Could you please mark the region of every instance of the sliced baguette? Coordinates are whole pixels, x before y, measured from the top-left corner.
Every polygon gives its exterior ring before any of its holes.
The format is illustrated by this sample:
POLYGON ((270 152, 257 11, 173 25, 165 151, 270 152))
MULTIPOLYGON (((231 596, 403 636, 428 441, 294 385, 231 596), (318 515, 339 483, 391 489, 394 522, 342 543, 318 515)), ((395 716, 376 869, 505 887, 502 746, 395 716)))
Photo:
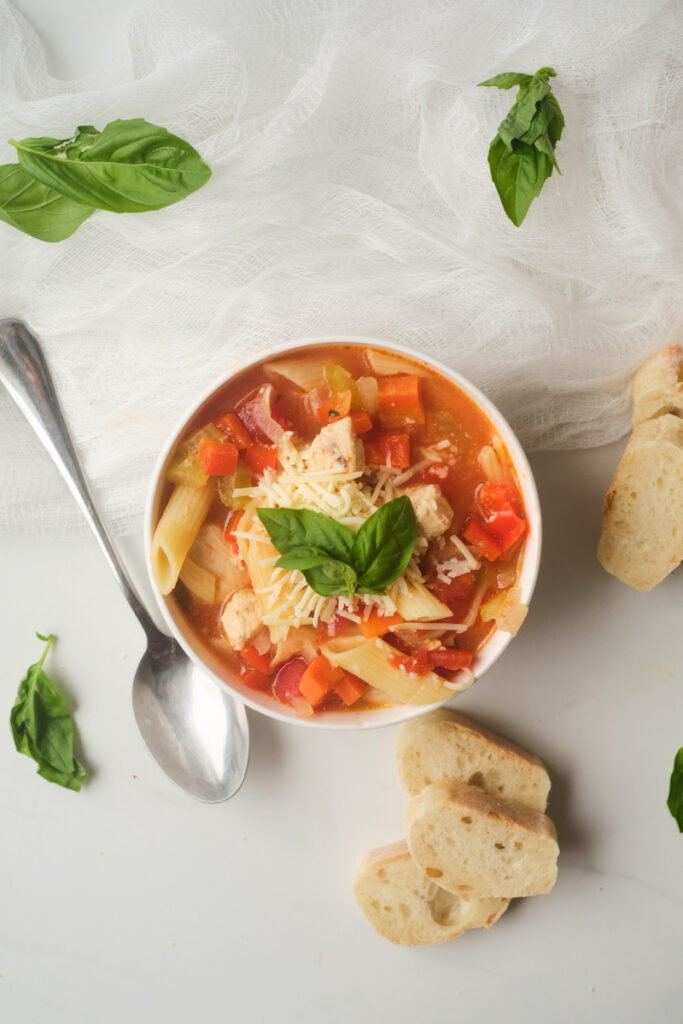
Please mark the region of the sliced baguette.
POLYGON ((405 841, 401 841, 370 852, 359 865, 354 878, 354 894, 359 907, 377 933, 392 943, 407 946, 433 945, 460 936, 464 930, 474 928, 490 928, 507 909, 510 900, 495 898, 462 900, 458 895, 447 891, 425 876, 413 861, 405 841))
POLYGON ((440 708, 402 726, 397 742, 397 762, 400 781, 405 791, 411 796, 418 794, 427 784, 457 779, 478 786, 488 794, 517 801, 538 812, 546 810, 550 786, 550 778, 541 760, 498 734, 452 711, 440 708))
POLYGON ((632 384, 633 406, 632 423, 634 427, 643 422, 670 413, 679 415, 683 414, 683 350, 680 345, 672 345, 661 350, 648 359, 634 376, 632 384))
POLYGON ((552 889, 557 875, 557 859, 559 851, 554 825, 549 818, 516 802, 488 795, 479 788, 457 781, 430 784, 408 802, 405 814, 406 837, 411 855, 424 874, 444 888, 467 898, 471 896, 512 898, 547 893, 552 889))
POLYGON ((671 414, 665 414, 637 425, 616 471, 605 501, 602 535, 598 547, 598 559, 606 570, 634 588, 649 591, 679 565, 683 556, 683 419, 671 414))

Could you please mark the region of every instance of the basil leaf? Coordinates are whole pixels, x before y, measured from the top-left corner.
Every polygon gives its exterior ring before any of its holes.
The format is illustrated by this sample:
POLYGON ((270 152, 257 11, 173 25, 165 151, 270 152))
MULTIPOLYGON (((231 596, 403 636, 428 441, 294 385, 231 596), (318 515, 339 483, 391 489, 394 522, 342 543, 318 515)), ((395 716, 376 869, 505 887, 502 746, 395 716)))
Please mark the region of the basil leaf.
POLYGON ((304 577, 311 588, 323 596, 335 596, 348 595, 353 596, 356 590, 357 579, 356 574, 351 566, 341 561, 328 561, 323 565, 304 571, 304 577))
POLYGON ((0 219, 17 229, 43 241, 58 242, 70 236, 94 211, 93 207, 74 202, 54 190, 32 178, 19 164, 0 166, 0 219))
POLYGON ((524 85, 531 81, 532 76, 524 73, 502 73, 493 77, 478 84, 478 86, 490 86, 497 87, 501 89, 507 90, 516 85, 524 85))
POLYGON ((90 125, 79 128, 72 139, 30 138, 21 141, 9 140, 17 148, 20 164, 34 178, 75 202, 115 212, 141 212, 163 208, 182 199, 206 183, 212 173, 192 146, 163 128, 149 123, 141 118, 111 121, 100 133, 90 125))
POLYGON ((290 569, 305 570, 321 566, 330 561, 330 556, 326 551, 309 546, 293 547, 282 555, 275 564, 277 568, 290 569))
POLYGON ((304 509, 279 508, 275 509, 257 509, 258 516, 268 533, 273 544, 283 556, 293 548, 313 548, 323 551, 333 560, 347 561, 354 539, 354 533, 351 529, 320 513, 304 509))
POLYGON ((557 75, 552 68, 543 67, 533 76, 525 76, 515 73, 505 73, 480 84, 508 88, 518 84, 519 91, 515 102, 501 124, 489 148, 488 160, 492 178, 506 213, 517 227, 521 224, 533 199, 539 194, 544 183, 555 168, 560 171, 554 151, 564 126, 564 118, 551 89, 549 79, 557 75))
POLYGON ((670 785, 669 794, 667 802, 668 809, 677 822, 679 828, 679 832, 683 832, 683 747, 678 750, 675 757, 673 769, 670 781, 670 785))
POLYGON ((398 578, 408 565, 414 549, 417 533, 417 524, 412 502, 404 495, 381 506, 360 528, 356 534, 351 552, 351 562, 358 577, 358 593, 383 593, 388 585, 398 578))
POLYGON ((18 689, 16 700, 10 715, 10 724, 17 751, 33 758, 38 764, 38 774, 52 782, 78 792, 87 776, 87 771, 73 755, 74 732, 68 708, 61 693, 43 670, 43 664, 54 639, 52 635, 46 637, 36 634, 46 645, 40 660, 29 668, 18 689))

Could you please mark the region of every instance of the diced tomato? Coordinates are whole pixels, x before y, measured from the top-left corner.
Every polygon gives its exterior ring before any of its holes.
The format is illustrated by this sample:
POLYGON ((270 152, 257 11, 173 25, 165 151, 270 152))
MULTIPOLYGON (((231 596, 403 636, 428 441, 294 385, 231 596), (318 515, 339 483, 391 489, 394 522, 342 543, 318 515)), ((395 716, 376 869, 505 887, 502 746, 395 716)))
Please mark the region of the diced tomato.
POLYGON ((239 418, 235 413, 229 413, 219 417, 214 422, 215 426, 224 433, 225 433, 229 440, 235 444, 238 449, 245 449, 253 444, 253 439, 239 418))
POLYGON ((508 504, 487 518, 487 529, 500 541, 504 554, 519 540, 526 530, 526 521, 518 516, 512 507, 508 504))
POLYGON ((389 661, 393 666, 398 668, 403 667, 406 672, 421 675, 426 675, 430 670, 430 664, 427 650, 420 648, 417 652, 411 655, 393 655, 389 656, 389 661))
POLYGON ((216 441, 206 438, 202 438, 199 443, 197 458, 202 469, 207 476, 219 476, 232 475, 235 471, 238 459, 238 449, 233 443, 216 441))
POLYGON ((440 648, 428 652, 430 666, 434 668, 443 668, 453 671, 469 667, 472 661, 473 656, 471 652, 453 648, 440 648))
POLYGON ((263 475, 267 469, 276 470, 278 461, 277 446, 255 443, 251 447, 246 449, 244 453, 244 460, 251 470, 258 475, 263 475))
POLYGON ((230 543, 233 553, 237 556, 239 553, 237 539, 234 535, 234 531, 238 528, 238 524, 243 514, 243 510, 234 510, 229 513, 224 528, 224 538, 230 543))
POLYGON ((386 434, 364 442, 366 463, 370 465, 383 465, 407 469, 410 465, 410 438, 408 434, 386 434))
POLYGON ((361 619, 360 626, 363 635, 367 638, 373 638, 382 636, 389 631, 395 626, 406 620, 399 614, 381 616, 376 609, 373 609, 367 619, 361 619))
POLYGON ((489 561, 495 561, 503 552, 503 544, 477 519, 469 517, 462 532, 462 536, 470 545, 476 555, 489 561))
POLYGON ((299 686, 301 678, 308 667, 308 663, 303 657, 295 657, 284 663, 276 673, 272 688, 273 696, 282 703, 291 704, 292 698, 299 696, 300 692, 299 686))
POLYGON ((324 391, 320 389, 315 389, 308 393, 309 402, 314 413, 318 419, 327 424, 348 416, 351 410, 352 394, 351 390, 335 392, 324 391))
POLYGON ((431 590, 438 599, 448 606, 455 622, 462 622, 466 615, 471 603, 474 586, 476 581, 473 573, 467 572, 451 580, 447 583, 439 579, 434 580, 430 585, 431 590))
POLYGON ((326 638, 340 636, 348 629, 352 621, 342 615, 335 615, 333 619, 332 619, 322 627, 322 631, 325 637, 326 638))
POLYGON ((518 493, 515 487, 510 484, 483 483, 477 491, 477 500, 485 519, 491 515, 507 506, 511 506, 518 516, 522 511, 518 493))
POLYGON ((334 686, 334 691, 340 698, 347 707, 353 705, 364 695, 368 688, 368 684, 364 681, 353 675, 345 673, 342 679, 334 686))
POLYGON ((419 482, 430 484, 442 484, 448 479, 450 468, 448 464, 440 462, 435 462, 423 470, 418 477, 419 482))
POLYGON ((327 658, 319 654, 308 666, 301 678, 299 686, 300 693, 306 698, 313 707, 318 707, 334 687, 342 679, 344 674, 342 670, 331 665, 327 658))
POLYGON ((373 423, 367 412, 363 411, 351 411, 350 416, 357 434, 365 433, 373 429, 373 423))
POLYGON ((244 667, 241 672, 240 679, 244 685, 251 689, 257 690, 263 692, 270 690, 271 684, 271 678, 262 672, 252 668, 244 667))
POLYGON ((378 398, 380 410, 380 417, 384 426, 390 428, 403 426, 424 424, 425 420, 420 394, 420 385, 419 376, 408 374, 398 374, 378 378, 378 398))
POLYGON ((263 654, 259 653, 254 644, 248 644, 240 652, 241 657, 248 665, 262 673, 268 674, 270 670, 270 663, 268 658, 263 654))

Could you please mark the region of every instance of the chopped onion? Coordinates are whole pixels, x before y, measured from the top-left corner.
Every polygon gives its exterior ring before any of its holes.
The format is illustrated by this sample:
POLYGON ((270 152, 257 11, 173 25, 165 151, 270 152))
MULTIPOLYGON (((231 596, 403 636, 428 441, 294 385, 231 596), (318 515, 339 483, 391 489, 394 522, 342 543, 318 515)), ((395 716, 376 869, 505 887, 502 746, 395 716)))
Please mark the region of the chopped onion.
POLYGON ((259 391, 253 403, 252 412, 254 423, 264 436, 274 443, 278 443, 283 437, 285 430, 272 416, 272 402, 273 388, 272 384, 266 384, 259 391))
POLYGON ((311 717, 313 714, 313 708, 309 702, 302 696, 292 696, 290 702, 292 707, 295 711, 298 718, 302 718, 311 717))
POLYGON ((374 415, 378 411, 379 405, 377 380, 373 377, 366 376, 358 378, 356 385, 361 408, 370 415, 374 415))

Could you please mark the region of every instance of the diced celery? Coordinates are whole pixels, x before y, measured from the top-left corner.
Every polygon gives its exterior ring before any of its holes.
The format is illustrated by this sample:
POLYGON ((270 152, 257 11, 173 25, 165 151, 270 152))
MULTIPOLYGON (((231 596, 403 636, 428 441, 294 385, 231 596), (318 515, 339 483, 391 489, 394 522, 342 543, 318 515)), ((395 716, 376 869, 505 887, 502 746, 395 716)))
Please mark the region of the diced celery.
POLYGON ((495 619, 502 611, 508 596, 508 591, 499 591, 484 603, 480 606, 480 615, 483 622, 487 622, 495 619))
MULTIPOLYGON (((251 486, 252 476, 252 471, 240 458, 233 479, 233 488, 245 488, 251 486)), ((246 508, 251 499, 245 496, 239 496, 232 499, 232 507, 236 509, 241 509, 246 508)))
POLYGON ((228 508, 234 508, 233 497, 233 491, 235 484, 235 474, 220 476, 216 478, 216 485, 218 496, 222 503, 228 508))
POLYGON ((352 374, 346 369, 339 364, 330 363, 325 366, 324 373, 325 381, 330 391, 336 393, 344 391, 351 391, 352 396, 351 403, 351 410, 356 411, 361 408, 356 382, 352 374))
POLYGON ((209 423, 178 447, 166 473, 166 478, 170 483, 197 488, 206 484, 208 478, 197 461, 197 454, 200 440, 205 437, 214 440, 225 440, 224 436, 213 423, 209 423))

